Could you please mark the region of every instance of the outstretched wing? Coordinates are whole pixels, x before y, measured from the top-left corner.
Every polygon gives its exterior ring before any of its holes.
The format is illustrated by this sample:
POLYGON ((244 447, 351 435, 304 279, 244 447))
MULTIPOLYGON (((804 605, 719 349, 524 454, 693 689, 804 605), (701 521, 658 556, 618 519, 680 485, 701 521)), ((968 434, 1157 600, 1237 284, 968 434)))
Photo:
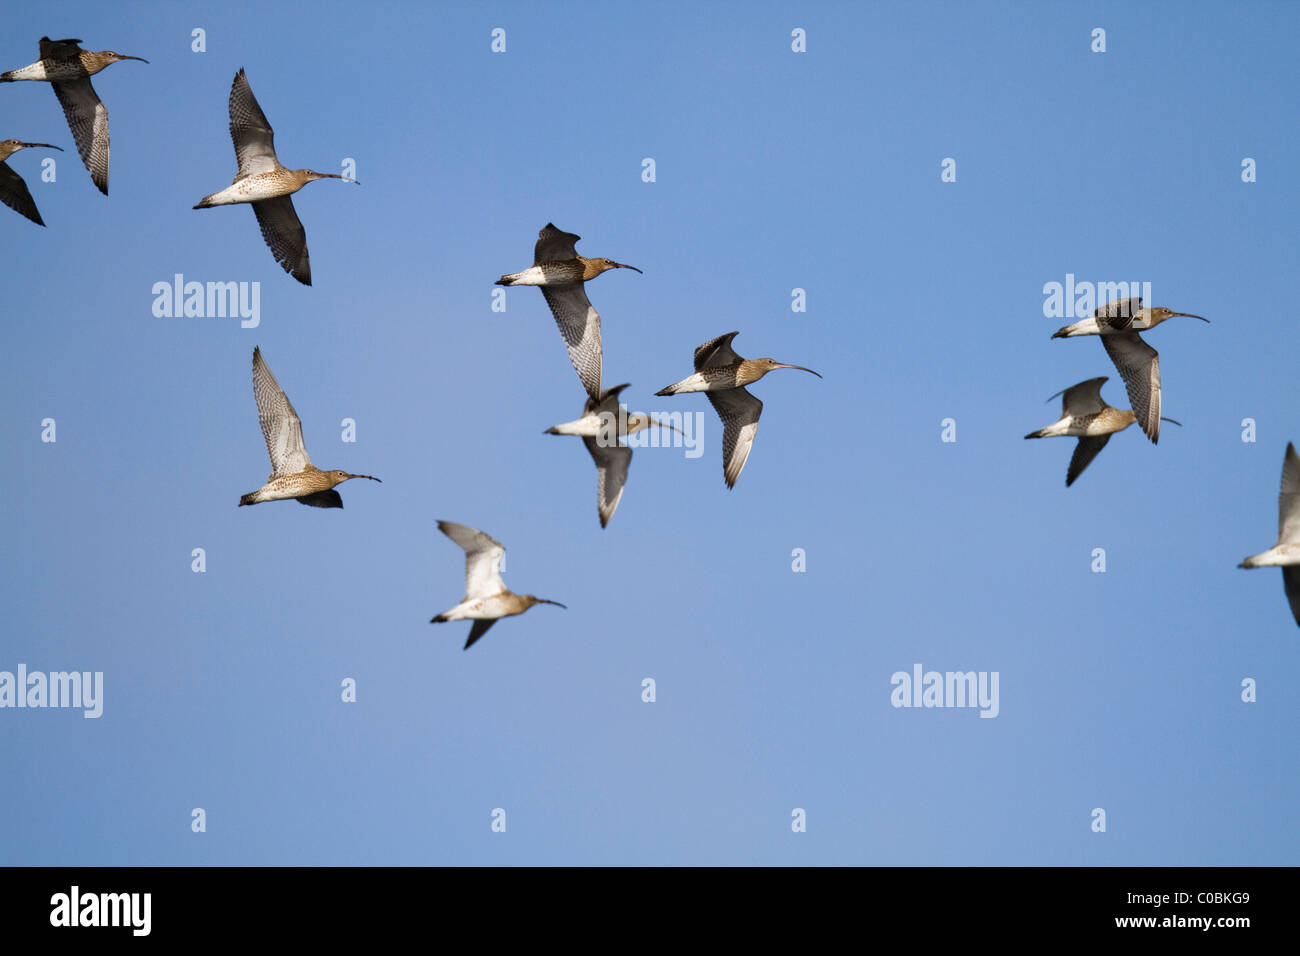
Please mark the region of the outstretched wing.
POLYGON ((492 619, 483 619, 475 620, 472 626, 465 644, 462 650, 467 650, 485 634, 499 619, 494 618, 492 619))
POLYGON ((1142 297, 1131 297, 1114 300, 1099 307, 1094 312, 1094 317, 1104 320, 1111 328, 1122 329, 1129 327, 1133 319, 1141 309, 1142 297))
POLYGON ((1068 488, 1095 458, 1105 446, 1110 439, 1110 435, 1080 437, 1068 467, 1066 485, 1068 488))
POLYGON ((706 368, 733 365, 738 363, 742 360, 732 349, 730 343, 740 332, 737 331, 725 334, 698 347, 694 354, 694 367, 697 372, 706 368))
POLYGON ((559 286, 541 286, 542 291, 567 347, 571 362, 589 396, 598 399, 601 393, 602 359, 600 316, 590 303, 583 283, 579 282, 571 285, 559 286))
POLYGON ((1154 444, 1158 441, 1161 412, 1161 386, 1157 351, 1140 338, 1137 332, 1101 335, 1104 347, 1123 379, 1137 423, 1154 444))
POLYGON ((1279 496, 1279 530, 1278 543, 1300 543, 1300 459, 1292 443, 1288 443, 1284 459, 1279 496))
POLYGON ((52 86, 61 105, 83 162, 93 181, 103 194, 108 195, 109 163, 109 132, 107 111, 92 86, 88 76, 72 80, 55 82, 52 86))
POLYGON ((485 533, 464 525, 447 521, 438 521, 438 528, 466 552, 466 601, 498 594, 506 590, 505 584, 499 573, 500 565, 505 553, 504 546, 485 533))
POLYGON ((597 466, 597 499, 600 522, 602 529, 607 526, 618 506, 626 483, 633 450, 623 445, 602 445, 599 438, 584 437, 583 441, 597 466))
POLYGON ((1107 405, 1099 394, 1102 386, 1109 378, 1102 376, 1079 383, 1056 394, 1063 396, 1062 406, 1063 414, 1078 417, 1094 414, 1103 410, 1107 405))
POLYGON ((539 239, 535 246, 534 266, 546 262, 571 260, 577 258, 576 242, 580 240, 580 236, 562 231, 549 222, 539 233, 539 239))
POLYGON ((0 201, 22 215, 39 225, 45 225, 29 190, 21 176, 5 163, 0 160, 0 201))
POLYGON ((312 466, 304 445, 300 419, 260 352, 260 348, 255 348, 253 360, 253 382, 259 420, 273 468, 272 477, 298 473, 312 466))
POLYGON ((723 423, 723 453, 724 477, 729 488, 733 488, 745 465, 751 450, 762 408, 762 402, 742 387, 709 392, 705 393, 723 423))
POLYGON ((238 170, 235 182, 247 176, 273 171, 279 166, 274 149, 274 132, 252 92, 242 67, 233 81, 228 103, 230 121, 229 128, 237 158, 238 170))
POLYGON ((289 195, 256 201, 252 203, 263 237, 278 264, 300 282, 311 286, 311 275, 309 254, 304 230, 289 195))

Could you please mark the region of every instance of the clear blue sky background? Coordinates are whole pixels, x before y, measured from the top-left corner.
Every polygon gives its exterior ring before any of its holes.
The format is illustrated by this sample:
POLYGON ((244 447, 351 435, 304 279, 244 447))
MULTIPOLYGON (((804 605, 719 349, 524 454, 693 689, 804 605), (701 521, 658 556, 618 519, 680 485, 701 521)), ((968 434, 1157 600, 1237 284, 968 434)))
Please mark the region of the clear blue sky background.
POLYGON ((42 34, 145 57, 94 77, 112 120, 111 196, 99 196, 81 165, 53 92, 39 83, 0 87, 0 136, 62 144, 55 183, 40 182, 41 150, 9 160, 31 185, 48 229, 0 209, 5 256, 0 490, 2 669, 104 671, 104 717, 54 710, 0 710, 0 862, 78 864, 1297 864, 1300 640, 1276 571, 1236 571, 1236 562, 1273 544, 1282 451, 1300 432, 1296 314, 1297 5, 1275 4, 622 4, 71 4, 9 11, 0 69, 32 63, 42 34), (607 531, 596 521, 593 468, 580 442, 542 433, 579 413, 584 398, 540 293, 512 289, 506 313, 490 311, 494 279, 530 264, 537 230, 549 220, 584 237, 578 251, 642 267, 598 278, 588 291, 604 318, 605 384, 629 381, 633 409, 705 412, 705 455, 639 449, 621 507, 607 531), (1063 487, 1073 439, 1022 440, 1059 414, 1051 392, 1101 374, 1109 402, 1127 408, 1122 384, 1097 340, 1050 341, 1042 287, 1071 273, 1087 281, 1150 280, 1156 303, 1212 319, 1171 321, 1147 337, 1161 353, 1167 427, 1157 448, 1133 428, 1117 436, 1072 489, 1063 487), (316 182, 294 197, 309 238, 315 287, 302 287, 276 267, 248 208, 190 209, 234 176, 226 95, 241 65, 274 127, 281 161, 331 172, 351 156, 361 187, 316 182), (752 389, 767 404, 749 465, 734 492, 723 486, 717 421, 703 396, 652 396, 689 372, 695 345, 734 329, 739 353, 812 366, 826 378, 777 371, 752 389), (249 378, 258 344, 300 413, 314 462, 383 478, 342 485, 342 512, 281 503, 235 508, 269 473, 249 378), (428 624, 463 595, 463 554, 435 529, 440 517, 481 527, 507 545, 509 586, 566 603, 505 621, 464 654, 465 624, 428 624), (890 707, 891 674, 924 668, 1000 672, 1000 715, 890 707), (152 316, 153 283, 186 279, 261 282, 261 322, 152 316), (42 418, 57 420, 57 444, 40 442, 42 418), (358 703, 339 701, 343 678, 356 678, 358 703), (1258 703, 1239 700, 1245 677, 1259 681, 1258 703), (1257 160, 1258 183, 1240 181, 1242 158, 1257 160), (507 53, 490 52, 492 28, 507 30, 507 53), (1090 52, 1092 28, 1106 29, 1108 52, 1090 52), (207 833, 190 832, 192 808, 206 809, 207 833), (1107 833, 1090 831, 1092 808, 1107 810, 1107 833), (207 30, 207 53, 190 52, 193 28, 207 30), (807 810, 807 833, 790 832, 794 807, 807 810), (957 182, 939 181, 944 157, 957 160, 957 182), (342 419, 357 420, 357 443, 340 441, 342 419), (790 51, 793 28, 807 30, 807 53, 790 51), (807 290, 807 313, 791 312, 793 288, 807 290), (641 702, 642 678, 657 681, 657 702, 641 702), (1092 573, 1092 549, 1106 549, 1107 573, 1092 573))

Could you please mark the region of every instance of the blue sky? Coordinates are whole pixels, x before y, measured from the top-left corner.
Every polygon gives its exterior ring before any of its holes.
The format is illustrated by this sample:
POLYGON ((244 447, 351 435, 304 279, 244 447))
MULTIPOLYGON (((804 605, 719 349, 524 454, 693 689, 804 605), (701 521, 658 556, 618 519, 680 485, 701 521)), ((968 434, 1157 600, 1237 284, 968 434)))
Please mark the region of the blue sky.
POLYGON ((36 82, 0 86, 4 137, 63 145, 14 155, 49 228, 0 209, 6 251, 0 571, 6 610, 0 669, 103 671, 103 717, 56 709, 0 709, 0 862, 26 864, 1297 864, 1299 638, 1276 570, 1237 571, 1237 561, 1272 545, 1282 451, 1300 433, 1294 300, 1297 271, 1295 4, 654 4, 312 4, 69 4, 10 13, 0 69, 31 64, 42 34, 147 58, 95 76, 113 132, 110 197, 92 187, 51 90, 36 82), (492 312, 493 280, 529 265, 537 230, 548 221, 584 237, 578 251, 641 267, 600 276, 587 290, 604 319, 604 377, 635 410, 705 412, 704 454, 637 449, 623 501, 608 530, 598 527, 592 465, 579 441, 542 432, 579 414, 584 397, 540 293, 517 288, 492 312), (1076 281, 1149 281, 1154 303, 1212 319, 1170 321, 1146 337, 1160 351, 1167 427, 1158 447, 1125 430, 1067 491, 1063 479, 1074 441, 1021 439, 1059 416, 1052 392, 1101 374, 1110 403, 1127 408, 1122 383, 1096 340, 1051 341, 1043 285, 1076 281), (241 65, 272 125, 282 163, 333 172, 353 158, 361 187, 316 182, 294 197, 312 253, 314 287, 301 287, 274 264, 248 208, 190 209, 234 176, 225 99, 241 65), (295 405, 315 463, 383 478, 342 485, 342 512, 281 503, 235 508, 268 474, 248 370, 257 344, 295 405), (752 455, 735 491, 722 484, 718 423, 703 395, 653 396, 690 372, 694 346, 735 329, 737 352, 810 366, 825 378, 778 370, 751 389, 766 404, 752 455), (566 603, 503 621, 467 653, 464 624, 428 624, 463 594, 463 555, 435 526, 440 517, 481 528, 507 545, 509 586, 566 603), (181 273, 190 281, 260 282, 260 321, 154 317, 152 287, 181 273), (999 673, 999 711, 891 707, 891 674, 923 669, 999 673), (41 182, 41 159, 54 156, 57 181, 41 182))

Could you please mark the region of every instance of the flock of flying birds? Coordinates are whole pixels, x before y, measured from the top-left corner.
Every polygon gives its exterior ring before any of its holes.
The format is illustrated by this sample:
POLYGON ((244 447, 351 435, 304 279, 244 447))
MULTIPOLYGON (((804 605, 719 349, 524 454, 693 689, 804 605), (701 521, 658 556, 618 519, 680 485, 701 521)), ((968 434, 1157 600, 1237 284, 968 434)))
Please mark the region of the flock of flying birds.
MULTIPOLYGON (((597 468, 597 512, 603 529, 620 504, 633 451, 620 441, 650 426, 674 428, 644 415, 628 415, 618 396, 627 385, 603 389, 600 317, 587 297, 584 283, 613 268, 640 270, 608 259, 583 258, 575 250, 580 237, 549 224, 540 231, 531 268, 499 278, 498 285, 539 286, 556 321, 587 397, 581 418, 546 429, 549 434, 581 436, 597 468)), ((238 163, 232 185, 202 198, 193 209, 244 203, 251 204, 263 236, 277 264, 301 283, 312 284, 305 230, 289 197, 309 182, 327 178, 356 182, 346 176, 283 167, 274 150, 274 133, 241 68, 234 78, 228 101, 229 127, 238 163)), ((260 425, 272 464, 272 473, 261 488, 240 497, 239 506, 289 499, 317 508, 343 508, 337 485, 354 478, 381 479, 337 470, 322 470, 313 465, 303 442, 301 420, 259 350, 254 348, 252 375, 260 425)), ((100 192, 108 194, 109 140, 107 112, 89 78, 115 62, 143 58, 80 49, 80 39, 40 40, 40 59, 29 66, 0 74, 0 82, 40 81, 52 84, 85 165, 100 192)), ((694 374, 659 391, 659 396, 704 391, 723 423, 723 470, 728 489, 734 486, 750 454, 763 404, 744 388, 778 367, 810 370, 765 359, 745 360, 730 347, 738 332, 730 332, 695 349, 694 374)), ((439 528, 466 552, 466 596, 457 606, 432 618, 433 622, 473 619, 466 650, 499 618, 520 614, 537 603, 559 603, 509 591, 499 574, 505 548, 485 533, 458 523, 439 521, 439 528)), ((50 144, 7 140, 0 144, 0 200, 39 225, 45 225, 24 180, 3 161, 19 149, 50 144)))
MULTIPOLYGON (((619 441, 649 426, 672 427, 643 415, 628 415, 618 399, 626 384, 603 390, 600 316, 588 299, 584 284, 611 269, 640 269, 604 258, 586 258, 575 252, 579 237, 548 224, 540 231, 531 268, 499 278, 497 285, 540 287, 567 346, 569 357, 587 395, 581 418, 549 428, 546 433, 581 437, 597 468, 597 509, 602 529, 612 519, 626 484, 632 451, 619 441)), ((1071 485, 1104 448, 1111 436, 1136 422, 1154 444, 1158 439, 1162 418, 1158 354, 1139 335, 1171 317, 1204 317, 1143 306, 1141 298, 1126 298, 1103 305, 1089 318, 1057 330, 1053 339, 1097 334, 1125 384, 1132 408, 1124 411, 1108 405, 1099 393, 1107 377, 1089 379, 1064 390, 1061 420, 1024 437, 1078 437, 1065 483, 1071 485)), ((194 209, 244 203, 251 204, 263 236, 277 263, 300 283, 312 284, 305 230, 289 197, 311 181, 328 178, 357 182, 345 176, 281 166, 274 148, 274 133, 241 68, 233 82, 227 106, 238 171, 231 186, 202 198, 194 209)), ((80 40, 41 38, 36 63, 0 74, 0 82, 35 81, 50 83, 62 107, 81 158, 97 188, 108 194, 109 137, 107 112, 89 78, 115 62, 144 58, 80 49, 80 40)), ((745 360, 731 348, 737 332, 726 333, 696 348, 693 374, 655 393, 661 396, 703 391, 723 423, 723 471, 727 488, 733 488, 748 460, 763 405, 745 388, 776 368, 809 369, 769 359, 745 360)), ((273 470, 265 486, 240 498, 239 506, 290 498, 317 508, 342 508, 336 485, 353 478, 379 479, 338 470, 322 471, 312 464, 303 443, 300 419, 257 348, 253 357, 254 395, 273 470)), ((483 532, 442 520, 438 527, 466 553, 466 596, 456 607, 434 617, 431 622, 473 619, 466 650, 500 618, 520 614, 537 603, 559 603, 509 591, 499 574, 505 547, 483 532)), ((1279 566, 1294 617, 1300 625, 1300 458, 1289 442, 1283 465, 1278 544, 1243 561, 1242 568, 1279 566)), ((51 144, 8 139, 0 142, 0 201, 40 226, 44 224, 27 185, 5 160, 22 148, 62 148, 51 144)))

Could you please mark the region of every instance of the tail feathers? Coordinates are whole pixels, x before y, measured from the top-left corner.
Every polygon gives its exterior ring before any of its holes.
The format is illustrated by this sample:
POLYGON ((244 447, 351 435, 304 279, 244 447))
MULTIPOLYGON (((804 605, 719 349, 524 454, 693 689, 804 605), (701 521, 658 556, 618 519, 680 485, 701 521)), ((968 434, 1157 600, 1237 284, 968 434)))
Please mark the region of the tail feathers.
POLYGON ((255 492, 242 495, 239 501, 239 506, 252 505, 258 503, 255 492))
POLYGON ((440 613, 431 619, 429 623, 442 623, 448 620, 444 613, 440 613))
POLYGON ((211 208, 214 204, 210 202, 211 195, 204 197, 199 203, 191 208, 195 209, 211 208))
POLYGON ((677 393, 677 385, 673 384, 662 389, 655 393, 658 396, 669 396, 677 393))
POLYGON ((497 280, 495 284, 506 286, 510 286, 513 285, 520 274, 516 273, 517 274, 510 274, 504 275, 497 280))
POLYGON ((1041 429, 1023 436, 1026 439, 1033 439, 1047 437, 1045 434, 1046 429, 1041 429))
POLYGON ((1059 338, 1071 337, 1070 326, 1059 328, 1051 337, 1052 339, 1059 338))

